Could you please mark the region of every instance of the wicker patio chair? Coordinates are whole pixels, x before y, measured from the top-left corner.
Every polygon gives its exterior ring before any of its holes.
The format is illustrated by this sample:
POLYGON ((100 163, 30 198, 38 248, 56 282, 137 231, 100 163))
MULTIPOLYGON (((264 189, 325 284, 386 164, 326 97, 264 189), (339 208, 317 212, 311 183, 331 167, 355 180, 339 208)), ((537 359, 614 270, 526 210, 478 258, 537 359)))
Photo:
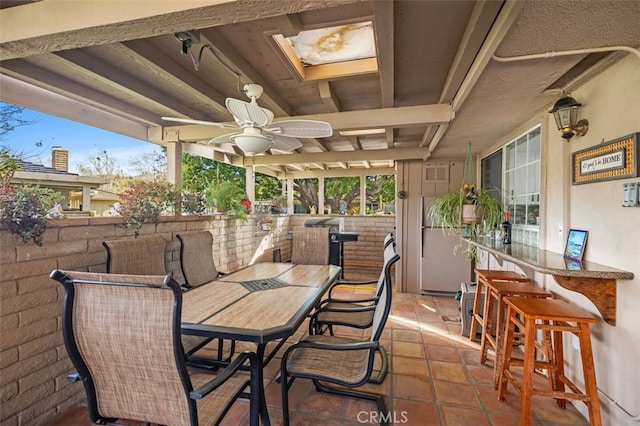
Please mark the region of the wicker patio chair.
MULTIPOLYGON (((154 235, 123 239, 102 241, 103 246, 106 250, 107 254, 107 263, 106 265, 107 273, 118 274, 143 275, 166 275, 165 258, 166 242, 162 236, 155 234, 154 235)), ((199 336, 183 335, 182 340, 185 356, 189 357, 209 343, 213 339, 199 336)))
MULTIPOLYGON (((213 235, 207 230, 176 234, 176 238, 180 241, 180 260, 181 268, 185 281, 185 286, 189 289, 213 282, 222 275, 227 275, 217 270, 213 256, 213 235)), ((225 345, 223 339, 218 339, 218 350, 217 348, 218 360, 224 362, 228 362, 235 352, 235 341, 229 339, 229 344, 225 345), (225 346, 229 348, 225 351, 225 346)))
POLYGON ((312 264, 325 265, 329 264, 329 228, 297 227, 292 230, 292 248, 291 263, 296 264, 312 264))
MULTIPOLYGON (((309 326, 309 334, 322 334, 327 328, 332 336, 335 325, 361 329, 368 329, 373 325, 375 308, 383 291, 387 273, 390 277, 390 268, 400 259, 395 252, 395 242, 392 234, 388 234, 384 241, 384 262, 378 280, 358 281, 339 281, 330 288, 328 297, 320 302, 310 317, 309 326), (331 290, 340 284, 357 285, 367 285, 376 284, 375 292, 372 297, 364 298, 339 299, 332 297, 331 290)), ((380 346, 379 351, 381 359, 381 366, 379 372, 375 378, 369 380, 373 383, 382 383, 388 371, 388 357, 384 347, 380 346)))
POLYGON ((168 425, 207 425, 218 424, 238 397, 249 397, 251 425, 258 425, 260 416, 268 420, 268 415, 262 407, 263 395, 258 378, 258 361, 255 354, 243 353, 223 371, 216 375, 196 371, 188 372, 180 341, 182 291, 178 283, 169 276, 109 274, 54 270, 50 277, 61 283, 65 290, 62 318, 64 342, 76 372, 68 377, 70 381, 81 381, 85 387, 89 416, 94 423, 107 424, 122 419, 168 425), (250 372, 238 371, 241 367, 249 368, 250 372))
POLYGON ((290 347, 283 355, 281 363, 281 375, 279 379, 281 384, 283 416, 283 425, 289 425, 288 391, 296 378, 312 379, 317 391, 366 399, 375 401, 380 413, 387 413, 382 395, 362 391, 357 388, 369 382, 374 370, 374 356, 380 345, 379 340, 388 317, 392 300, 391 267, 400 257, 396 254, 386 263, 383 286, 379 300, 374 309, 372 330, 369 341, 354 340, 344 337, 325 335, 311 335, 290 347), (340 388, 331 385, 340 385, 340 388))

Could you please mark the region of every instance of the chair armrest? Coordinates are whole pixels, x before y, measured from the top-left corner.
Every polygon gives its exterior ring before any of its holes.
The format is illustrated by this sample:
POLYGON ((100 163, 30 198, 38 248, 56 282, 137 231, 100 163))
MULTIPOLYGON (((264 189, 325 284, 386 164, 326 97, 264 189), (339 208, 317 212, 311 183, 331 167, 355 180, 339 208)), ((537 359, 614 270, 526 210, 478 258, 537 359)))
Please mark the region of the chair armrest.
POLYGON ((328 307, 326 306, 322 308, 315 311, 312 316, 316 317, 318 313, 325 312, 335 312, 350 313, 361 312, 374 311, 376 307, 375 305, 367 305, 369 306, 353 307, 328 307))
POLYGON ((190 392, 189 397, 194 400, 199 400, 214 390, 221 385, 240 369, 248 359, 251 365, 257 363, 257 357, 254 353, 248 352, 243 352, 223 370, 216 375, 214 379, 194 390, 190 392))
POLYGON ((326 304, 331 303, 361 303, 368 302, 377 303, 379 299, 377 296, 373 298, 353 299, 339 299, 329 298, 321 300, 316 306, 316 310, 324 308, 326 304))
POLYGON ((309 348, 325 350, 352 350, 375 349, 379 347, 379 341, 367 341, 347 343, 334 343, 320 342, 308 341, 302 340, 295 344, 290 347, 287 351, 287 353, 296 348, 309 348))

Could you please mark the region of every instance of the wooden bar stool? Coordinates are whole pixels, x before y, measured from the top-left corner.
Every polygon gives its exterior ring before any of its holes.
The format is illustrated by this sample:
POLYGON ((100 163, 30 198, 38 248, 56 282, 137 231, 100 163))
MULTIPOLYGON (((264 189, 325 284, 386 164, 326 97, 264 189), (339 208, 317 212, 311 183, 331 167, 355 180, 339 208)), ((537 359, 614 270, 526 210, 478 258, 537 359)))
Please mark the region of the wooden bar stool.
POLYGON ((589 325, 597 320, 595 316, 561 300, 517 297, 506 297, 507 314, 506 333, 503 341, 501 371, 499 383, 499 399, 504 400, 507 384, 511 383, 521 397, 521 425, 531 425, 533 396, 543 396, 555 398, 559 407, 565 408, 567 399, 584 401, 588 408, 590 425, 601 426, 601 417, 591 343, 589 325), (579 340, 585 387, 584 393, 564 375, 563 340, 563 332, 573 333, 579 340), (512 358, 515 331, 518 327, 524 331, 524 356, 522 360, 512 358), (548 370, 549 390, 533 388, 534 369, 548 370), (539 329, 542 333, 544 360, 536 359, 536 336, 539 329), (522 382, 520 385, 512 372, 512 367, 522 367, 522 382), (564 391, 566 386, 570 391, 564 391))
POLYGON ((553 297, 551 293, 542 289, 535 284, 523 282, 505 281, 487 280, 486 285, 483 317, 483 328, 481 340, 481 356, 480 360, 481 364, 485 363, 487 359, 488 346, 492 347, 494 351, 494 386, 497 390, 500 372, 502 340, 504 335, 506 312, 506 306, 503 300, 507 297, 521 297, 548 298, 553 297), (493 317, 494 307, 495 306, 496 315, 495 322, 493 317))
MULTIPOLYGON (((512 271, 474 269, 477 276, 477 285, 474 300, 469 337, 470 340, 475 340, 478 325, 482 326, 482 336, 484 336, 487 329, 485 326, 485 319, 489 317, 484 312, 487 307, 488 293, 487 288, 487 284, 491 281, 530 282, 530 278, 512 271), (485 298, 484 309, 482 306, 482 300, 483 293, 485 298)), ((485 338, 481 337, 481 341, 485 338)))

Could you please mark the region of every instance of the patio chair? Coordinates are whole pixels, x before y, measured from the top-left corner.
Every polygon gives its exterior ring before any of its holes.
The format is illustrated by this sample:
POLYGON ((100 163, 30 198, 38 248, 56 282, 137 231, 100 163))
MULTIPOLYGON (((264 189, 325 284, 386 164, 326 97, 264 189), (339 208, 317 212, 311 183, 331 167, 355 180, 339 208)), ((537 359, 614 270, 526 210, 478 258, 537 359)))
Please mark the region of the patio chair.
POLYGON ((291 263, 296 264, 310 264, 325 265, 329 264, 329 228, 297 227, 292 230, 292 248, 291 263))
MULTIPOLYGON (((218 271, 213 256, 213 235, 207 230, 176 234, 176 238, 180 241, 180 260, 181 268, 185 281, 185 286, 190 289, 212 282, 225 273, 218 271)), ((224 339, 218 339, 218 360, 224 362, 228 362, 235 352, 235 341, 230 340, 229 349, 227 353, 224 352, 224 339)))
POLYGON ((320 334, 326 326, 333 335, 333 325, 343 325, 358 328, 370 328, 373 317, 373 307, 379 299, 383 286, 387 264, 395 256, 395 242, 393 234, 389 233, 384 239, 383 248, 383 267, 377 280, 352 281, 344 280, 339 280, 328 289, 328 297, 318 303, 309 323, 309 334, 320 334), (357 286, 370 286, 376 284, 374 294, 370 297, 363 297, 343 298, 333 297, 333 290, 342 285, 357 286))
MULTIPOLYGON (((329 329, 330 335, 334 335, 334 325, 343 326, 360 329, 368 329, 373 325, 376 306, 379 302, 388 274, 391 281, 390 268, 400 259, 395 250, 395 242, 392 234, 388 234, 384 241, 384 263, 381 271, 378 280, 356 281, 338 281, 329 289, 329 297, 320 302, 311 316, 309 322, 309 334, 319 335, 324 333, 325 329, 329 329), (343 299, 333 298, 332 291, 336 286, 341 284, 356 285, 367 285, 376 284, 375 292, 372 297, 343 299)), ((380 346, 378 350, 381 358, 381 364, 379 372, 375 378, 371 378, 369 382, 377 384, 382 383, 388 371, 388 357, 384 346, 380 346)))
POLYGON ((261 414, 265 420, 268 416, 261 403, 263 396, 258 378, 258 360, 254 354, 244 352, 216 376, 198 371, 188 372, 180 341, 182 291, 178 283, 169 276, 109 274, 54 270, 50 277, 61 283, 65 290, 62 318, 64 345, 77 372, 67 377, 71 381, 81 381, 85 387, 89 416, 94 423, 107 424, 122 419, 168 425, 217 425, 237 398, 249 396, 251 425, 257 425, 261 414), (249 368, 250 374, 238 369, 249 368))
MULTIPOLYGON (((279 379, 281 384, 283 416, 283 425, 289 425, 288 391, 296 378, 312 379, 317 391, 372 400, 376 402, 379 412, 385 415, 380 417, 386 425, 386 409, 383 396, 357 389, 370 381, 374 368, 374 355, 380 347, 379 340, 388 317, 392 300, 391 267, 400 257, 396 254, 386 263, 383 286, 378 303, 374 306, 371 336, 368 341, 354 340, 349 338, 329 335, 311 335, 290 347, 283 355, 281 363, 281 374, 279 379), (340 389, 330 384, 340 385, 340 389)), ((394 251, 391 244, 390 250, 394 251)))
MULTIPOLYGON (((107 273, 118 274, 143 275, 166 275, 165 260, 165 255, 166 243, 163 237, 157 234, 148 236, 144 236, 132 239, 107 240, 102 243, 107 252, 107 261, 106 265, 107 273)), ((209 343, 213 339, 199 336, 183 335, 182 340, 185 356, 188 358, 209 343)))

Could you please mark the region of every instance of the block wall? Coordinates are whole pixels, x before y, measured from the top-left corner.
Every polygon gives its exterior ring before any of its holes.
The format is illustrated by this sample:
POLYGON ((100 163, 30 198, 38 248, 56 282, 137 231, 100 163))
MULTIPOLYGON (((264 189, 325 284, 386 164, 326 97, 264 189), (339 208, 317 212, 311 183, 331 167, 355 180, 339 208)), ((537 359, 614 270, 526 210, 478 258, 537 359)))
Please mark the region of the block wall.
MULTIPOLYGON (((46 232, 43 247, 20 243, 16 237, 0 230, 0 353, 0 423, 4 426, 41 425, 70 406, 85 399, 84 388, 80 383, 69 384, 65 377, 74 370, 64 347, 61 328, 63 288, 48 276, 53 269, 62 269, 101 272, 106 271, 106 253, 101 241, 122 238, 134 238, 134 229, 125 227, 121 218, 96 217, 53 220, 46 232)), ((295 226, 303 226, 306 215, 270 215, 271 231, 259 230, 256 222, 265 219, 251 216, 246 222, 228 219, 224 216, 199 217, 187 216, 178 218, 164 217, 156 224, 146 224, 140 230, 140 235, 161 234, 167 243, 166 270, 180 283, 184 282, 179 263, 179 242, 175 237, 177 233, 207 229, 214 235, 214 259, 220 271, 231 271, 253 263, 273 260, 273 250, 279 249, 283 260, 291 257, 291 240, 287 239, 287 233, 295 226)), ((351 273, 363 268, 369 274, 382 265, 382 241, 387 232, 394 231, 395 217, 345 217, 345 230, 359 233, 358 242, 345 243, 346 272, 351 273)))

